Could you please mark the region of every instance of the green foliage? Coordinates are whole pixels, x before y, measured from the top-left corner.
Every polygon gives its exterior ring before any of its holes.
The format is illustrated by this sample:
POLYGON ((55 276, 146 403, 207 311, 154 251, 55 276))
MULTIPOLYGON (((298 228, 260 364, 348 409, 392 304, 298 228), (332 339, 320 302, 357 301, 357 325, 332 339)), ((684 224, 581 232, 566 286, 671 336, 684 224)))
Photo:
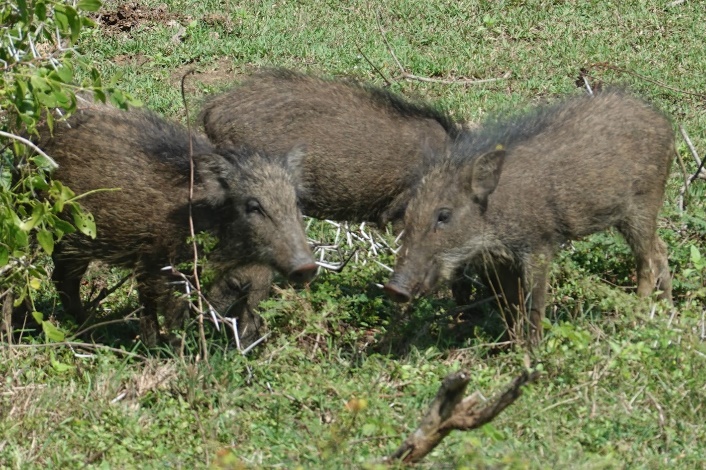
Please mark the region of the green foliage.
MULTIPOLYGON (((702 179, 692 182, 683 214, 675 204, 684 180, 675 164, 658 230, 667 244, 674 277, 675 307, 635 297, 634 261, 625 242, 615 233, 598 234, 564 246, 553 267, 544 341, 532 351, 488 345, 504 329, 497 315, 471 312, 453 315, 448 289, 404 307, 391 304, 375 284, 383 283, 389 274, 364 253, 341 273, 324 273, 301 292, 281 287, 260 307, 273 335, 245 357, 214 332, 208 363, 199 358, 194 331, 187 331, 187 351, 194 351, 185 361, 163 352, 143 362, 107 350, 89 354, 74 348, 0 350, 0 466, 15 468, 71 467, 102 468, 208 467, 217 468, 373 468, 413 430, 445 374, 462 368, 471 374, 469 390, 489 394, 504 387, 529 353, 545 375, 487 428, 450 434, 419 468, 702 468, 706 457, 704 290, 706 247, 706 186, 702 179)), ((206 94, 225 88, 255 66, 276 65, 384 83, 367 58, 392 82, 392 91, 439 101, 459 117, 470 120, 560 94, 581 92, 574 85, 580 68, 595 62, 610 62, 677 89, 698 92, 704 88, 703 26, 706 16, 700 2, 591 1, 585 2, 389 1, 371 8, 370 2, 235 2, 180 0, 144 0, 133 17, 123 9, 125 24, 80 31, 79 45, 96 70, 79 65, 76 50, 69 53, 74 81, 91 87, 100 76, 121 75, 120 86, 170 118, 184 118, 177 81, 188 67, 200 72, 188 78, 191 117, 206 94), (402 80, 382 34, 408 72, 439 79, 500 77, 511 71, 510 79, 466 86, 402 80)), ((593 68, 590 81, 626 84, 658 105, 686 129, 702 157, 706 148, 706 118, 701 97, 681 94, 627 74, 593 68)), ((135 292, 128 284, 101 305, 107 311, 136 307, 135 292)), ((96 334, 96 340, 122 348, 133 344, 111 324, 96 334)), ((96 270, 85 277, 91 289, 114 284, 120 276, 96 270)), ((13 188, 11 149, 4 150, 0 187, 13 188)), ((334 239, 325 224, 312 224, 309 236, 322 241, 334 239)), ((56 300, 53 291, 40 299, 43 323, 56 300)), ((697 170, 687 146, 677 145, 689 173, 697 170)), ((36 87, 53 91, 50 65, 36 87)), ((26 80, 27 100, 34 107, 33 81, 26 80)), ((17 236, 28 238, 42 230, 40 223, 17 236)), ((24 342, 62 338, 47 329, 44 335, 24 342)), ((38 288, 41 271, 25 277, 38 288)), ((386 255, 376 260, 391 266, 395 257, 386 255)), ((32 220, 32 208, 19 221, 32 220)))
POLYGON ((58 240, 77 230, 90 237, 96 237, 96 227, 92 216, 82 210, 74 193, 57 181, 52 181, 50 175, 56 165, 52 159, 27 144, 29 137, 37 133, 38 125, 52 131, 57 116, 68 116, 77 109, 76 91, 89 91, 97 100, 105 101, 108 95, 114 105, 125 107, 132 100, 128 95, 119 93, 115 86, 117 78, 104 85, 100 74, 74 47, 83 30, 93 28, 94 22, 84 13, 95 11, 102 5, 98 0, 82 0, 77 3, 68 1, 4 2, 0 7, 0 36, 2 43, 0 50, 0 110, 0 160, 0 293, 4 293, 10 285, 15 291, 16 305, 31 297, 46 276, 46 270, 34 262, 40 251, 51 255, 58 240), (90 71, 81 84, 76 86, 76 72, 84 69, 90 71))

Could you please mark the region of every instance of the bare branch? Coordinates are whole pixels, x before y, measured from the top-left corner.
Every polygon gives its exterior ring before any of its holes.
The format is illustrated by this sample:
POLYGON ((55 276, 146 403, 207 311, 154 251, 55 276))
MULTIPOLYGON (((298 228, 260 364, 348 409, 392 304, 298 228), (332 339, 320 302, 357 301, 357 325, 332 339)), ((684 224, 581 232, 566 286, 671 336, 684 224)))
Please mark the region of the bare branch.
POLYGON ((675 88, 658 81, 624 68, 618 67, 608 63, 594 63, 587 66, 587 69, 594 68, 600 68, 613 70, 621 73, 625 73, 634 76, 643 80, 657 85, 663 88, 671 90, 680 93, 701 98, 706 98, 706 94, 691 92, 675 88))
POLYGON ((467 373, 459 372, 448 375, 444 380, 435 398, 419 426, 386 461, 400 460, 406 463, 416 463, 429 453, 453 430, 465 431, 477 428, 491 421, 521 396, 523 386, 536 381, 539 376, 539 372, 524 371, 520 376, 516 377, 506 390, 486 403, 481 403, 481 396, 478 391, 463 399, 470 378, 467 373))
POLYGON ((698 167, 695 173, 691 176, 689 180, 690 182, 697 178, 702 179, 706 179, 706 172, 703 171, 706 158, 703 160, 700 159, 698 154, 695 148, 684 127, 680 123, 679 128, 680 132, 685 141, 686 144, 695 160, 698 167))
POLYGON ((127 356, 137 358, 147 362, 148 358, 139 354, 121 349, 107 346, 102 344, 74 342, 68 341, 64 341, 62 342, 40 344, 23 344, 11 345, 10 348, 24 349, 29 348, 59 347, 66 346, 74 348, 82 348, 94 350, 104 350, 113 352, 127 356))
POLYGON ((407 72, 396 56, 393 49, 386 37, 384 29, 382 27, 380 20, 380 12, 378 11, 376 18, 377 25, 381 35, 387 47, 388 51, 399 68, 401 77, 407 80, 414 81, 418 81, 430 83, 436 83, 453 85, 458 84, 470 84, 468 85, 487 83, 509 79, 511 75, 510 71, 506 72, 503 76, 494 78, 484 79, 470 79, 466 78, 448 79, 440 79, 418 76, 407 72))
POLYGON ((386 77, 378 67, 373 64, 363 52, 359 45, 356 44, 356 47, 359 53, 365 60, 373 69, 385 82, 387 86, 391 86, 392 82, 386 77))
MULTIPOLYGON (((182 75, 181 84, 181 94, 184 106, 188 132, 189 136, 189 154, 190 170, 189 193, 188 205, 189 207, 189 227, 193 250, 193 274, 196 291, 200 294, 201 288, 198 272, 198 250, 193 219, 194 177, 193 142, 193 138, 191 126, 189 118, 189 111, 185 93, 185 82, 187 76, 194 73, 196 69, 192 68, 182 75)), ((203 321, 203 307, 200 295, 197 297, 197 302, 199 313, 198 321, 199 325, 199 333, 202 356, 208 362, 208 352, 203 321)))

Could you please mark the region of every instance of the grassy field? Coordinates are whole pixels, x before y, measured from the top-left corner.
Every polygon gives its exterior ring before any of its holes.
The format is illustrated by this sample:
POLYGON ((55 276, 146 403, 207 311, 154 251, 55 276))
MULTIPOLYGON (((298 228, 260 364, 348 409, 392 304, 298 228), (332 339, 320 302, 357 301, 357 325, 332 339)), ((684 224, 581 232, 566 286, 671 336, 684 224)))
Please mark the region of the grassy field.
MULTIPOLYGON (((324 272, 305 290, 281 289, 261 307, 273 335, 244 357, 221 334, 211 332, 209 361, 199 360, 194 327, 187 332, 185 358, 171 351, 145 351, 133 341, 135 322, 101 328, 94 335, 99 343, 136 353, 43 346, 42 336, 26 334, 20 346, 0 349, 0 468, 374 468, 411 433, 446 373, 463 369, 471 374, 470 388, 489 396, 503 389, 531 358, 542 372, 542 378, 494 422, 472 432, 452 434, 421 464, 421 468, 706 468, 706 283, 706 215, 705 180, 695 180, 689 189, 686 210, 681 211, 677 200, 684 181, 679 164, 673 167, 659 230, 669 247, 674 279, 675 308, 635 297, 634 261, 626 245, 616 233, 603 233, 566 245, 552 271, 546 339, 536 348, 496 348, 492 344, 501 327, 495 315, 481 322, 451 314, 454 306, 446 289, 404 308, 390 303, 375 284, 384 283, 390 273, 373 260, 392 266, 394 256, 361 248, 355 262, 339 274, 324 272)), ((525 107, 552 97, 583 92, 576 86, 583 68, 590 84, 625 84, 673 117, 680 156, 689 174, 696 170, 695 161, 677 127, 681 125, 701 155, 706 157, 705 64, 706 10, 701 2, 595 1, 588 2, 416 0, 377 2, 250 1, 152 1, 107 3, 99 13, 97 28, 85 33, 79 48, 106 76, 119 75, 121 87, 159 114, 184 122, 186 117, 179 90, 181 75, 195 67, 186 89, 192 118, 207 95, 222 90, 255 68, 272 65, 384 84, 408 97, 432 100, 472 123, 494 112, 525 107), (407 73, 433 80, 405 79, 396 58, 407 73), (464 83, 467 79, 494 81, 464 83)), ((137 307, 134 287, 129 281, 102 305, 111 314, 129 313, 137 307)), ((96 270, 87 282, 86 292, 117 282, 124 273, 96 270)), ((311 225, 310 237, 332 241, 336 229, 322 222, 311 225)), ((45 287, 40 304, 48 317, 59 306, 53 289, 45 287)), ((389 243, 395 237, 379 233, 389 243)))

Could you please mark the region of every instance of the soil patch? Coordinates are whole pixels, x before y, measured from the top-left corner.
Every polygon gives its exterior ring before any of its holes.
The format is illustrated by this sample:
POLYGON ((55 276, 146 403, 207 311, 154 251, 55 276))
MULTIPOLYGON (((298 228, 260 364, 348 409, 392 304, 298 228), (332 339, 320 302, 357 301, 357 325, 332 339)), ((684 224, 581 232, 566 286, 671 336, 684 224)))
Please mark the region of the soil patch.
POLYGON ((171 21, 177 21, 184 19, 183 15, 169 12, 166 4, 161 4, 154 8, 150 8, 142 5, 138 2, 128 2, 124 3, 119 3, 114 10, 103 12, 97 16, 96 20, 108 34, 130 33, 133 29, 144 24, 167 23, 171 21))

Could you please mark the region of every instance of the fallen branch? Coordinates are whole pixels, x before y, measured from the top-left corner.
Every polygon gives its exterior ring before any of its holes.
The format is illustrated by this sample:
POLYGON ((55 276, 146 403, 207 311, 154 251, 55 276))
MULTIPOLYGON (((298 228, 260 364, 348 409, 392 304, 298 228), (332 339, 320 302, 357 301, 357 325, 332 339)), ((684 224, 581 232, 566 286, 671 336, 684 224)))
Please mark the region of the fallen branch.
POLYGON ((503 76, 494 78, 484 79, 470 79, 466 78, 450 79, 438 79, 414 75, 406 71, 396 56, 389 42, 386 37, 385 32, 381 25, 379 11, 376 17, 377 26, 390 54, 400 70, 400 74, 401 78, 412 81, 418 81, 430 83, 453 84, 478 84, 494 82, 508 79, 511 75, 510 71, 506 72, 503 76))
POLYGON ((96 343, 85 343, 69 341, 62 341, 64 342, 59 342, 36 344, 17 344, 9 346, 12 349, 44 348, 49 348, 62 347, 66 346, 70 348, 82 348, 92 350, 104 350, 124 355, 130 357, 140 359, 144 361, 148 361, 148 358, 142 355, 133 352, 96 343))
POLYGON ((521 396, 523 386, 536 380, 540 376, 538 371, 525 371, 516 378, 504 392, 489 401, 482 403, 480 392, 476 392, 464 399, 464 394, 470 378, 466 372, 459 372, 448 375, 444 380, 435 398, 418 428, 410 434, 401 446, 390 456, 385 460, 389 461, 400 460, 406 463, 412 463, 420 460, 429 453, 453 430, 465 431, 477 428, 491 421, 521 396))
POLYGON ((595 68, 612 70, 617 72, 629 74, 647 82, 652 83, 666 89, 680 93, 701 98, 706 98, 706 94, 687 91, 672 87, 664 83, 637 73, 627 69, 604 62, 597 63, 593 63, 585 67, 588 71, 595 68))

